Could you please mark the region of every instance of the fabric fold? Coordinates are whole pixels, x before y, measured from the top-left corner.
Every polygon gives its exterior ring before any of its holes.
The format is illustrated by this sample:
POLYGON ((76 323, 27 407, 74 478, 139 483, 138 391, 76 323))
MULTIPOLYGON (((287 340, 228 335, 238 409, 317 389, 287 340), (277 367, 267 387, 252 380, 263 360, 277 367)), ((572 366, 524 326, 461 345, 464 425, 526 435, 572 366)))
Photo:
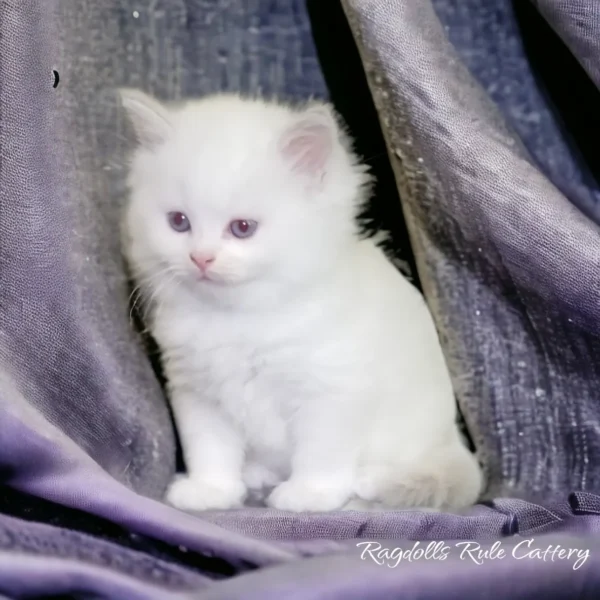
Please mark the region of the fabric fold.
POLYGON ((597 86, 600 87, 600 65, 598 59, 600 55, 600 5, 593 0, 531 0, 536 7, 560 36, 580 62, 597 86))
POLYGON ((114 236, 102 238, 98 220, 110 218, 109 231, 118 224, 118 211, 108 215, 98 210, 103 191, 89 194, 89 178, 98 175, 85 170, 76 136, 84 133, 73 128, 73 112, 79 100, 70 80, 69 69, 61 57, 56 14, 60 2, 3 2, 0 6, 0 377, 0 437, 8 426, 4 413, 19 415, 25 424, 32 409, 40 415, 33 420, 41 436, 60 433, 57 446, 79 447, 116 479, 148 496, 161 497, 175 469, 175 440, 167 407, 155 376, 129 322, 127 282, 114 236), (60 85, 53 89, 53 69, 63 71, 60 85))

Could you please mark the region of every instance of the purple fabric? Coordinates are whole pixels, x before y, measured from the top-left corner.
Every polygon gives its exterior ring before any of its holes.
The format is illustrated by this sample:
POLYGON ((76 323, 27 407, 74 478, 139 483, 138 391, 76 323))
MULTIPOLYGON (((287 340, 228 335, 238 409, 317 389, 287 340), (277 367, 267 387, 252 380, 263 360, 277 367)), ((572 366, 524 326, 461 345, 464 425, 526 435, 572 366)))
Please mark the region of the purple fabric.
MULTIPOLYGON (((0 485, 108 525, 92 534, 70 522, 38 523, 35 512, 0 514, 0 598, 55 596, 137 599, 324 598, 528 598, 599 597, 600 547, 590 535, 600 531, 599 431, 600 239, 598 229, 549 183, 454 52, 428 0, 345 0, 344 7, 359 48, 389 147, 426 294, 443 339, 461 407, 490 477, 490 492, 499 499, 459 515, 407 512, 295 515, 260 509, 186 516, 158 501, 175 469, 175 441, 167 405, 143 347, 129 323, 127 279, 118 252, 119 205, 124 191, 123 157, 127 146, 123 119, 109 86, 138 85, 171 97, 223 88, 286 93, 292 95, 325 94, 303 1, 230 3, 182 0, 139 7, 128 1, 6 0, 0 3, 0 485), (448 558, 403 559, 398 565, 380 564, 357 543, 373 542, 391 550, 412 548, 415 542, 448 544, 448 558), (513 546, 531 538, 536 549, 554 545, 591 552, 584 562, 513 557, 513 546), (507 556, 473 562, 456 544, 474 539, 489 551, 500 540, 507 556), (60 71, 60 86, 52 88, 52 69, 60 71)), ((537 4, 594 77, 598 16, 584 0, 537 4), (585 34, 577 24, 580 14, 587 15, 585 34)))
POLYGON ((599 92, 578 63, 595 54, 584 46, 598 43, 597 29, 599 20, 589 11, 597 10, 597 2, 538 2, 540 9, 554 6, 554 19, 547 22, 531 1, 518 2, 431 0, 447 35, 461 60, 499 108, 508 125, 520 138, 537 165, 570 200, 594 219, 600 223, 600 188, 597 163, 593 158, 596 153, 592 140, 600 122, 596 116, 599 92), (554 22, 565 29, 563 38, 576 44, 577 58, 572 55, 548 24, 554 22), (577 14, 587 14, 578 26, 575 18, 577 14), (590 155, 594 164, 589 165, 590 155))
MULTIPOLYGON (((305 600, 326 598, 383 600, 392 597, 418 599, 454 598, 461 599, 492 597, 504 600, 546 598, 596 598, 599 589, 600 539, 582 535, 573 525, 563 528, 560 534, 538 535, 523 532, 520 536, 497 540, 480 540, 477 547, 462 536, 442 542, 413 541, 409 538, 379 539, 375 536, 337 542, 322 540, 308 543, 288 542, 278 546, 287 546, 294 560, 283 560, 268 569, 254 569, 225 580, 211 579, 198 571, 77 533, 3 517, 0 521, 0 591, 12 598, 66 594, 88 597, 130 600, 177 599, 224 600, 233 598, 264 599, 296 598, 305 600), (570 560, 553 558, 552 551, 561 549, 579 551, 570 560), (414 554, 398 557, 399 549, 414 554), (414 551, 421 548, 421 557, 414 551), (378 552, 387 550, 387 556, 378 552)), ((531 514, 538 509, 529 506, 531 514)))
POLYGON ((597 58, 600 51, 600 38, 599 34, 600 24, 600 4, 589 0, 533 0, 534 4, 573 52, 589 74, 596 85, 600 87, 600 65, 597 58))

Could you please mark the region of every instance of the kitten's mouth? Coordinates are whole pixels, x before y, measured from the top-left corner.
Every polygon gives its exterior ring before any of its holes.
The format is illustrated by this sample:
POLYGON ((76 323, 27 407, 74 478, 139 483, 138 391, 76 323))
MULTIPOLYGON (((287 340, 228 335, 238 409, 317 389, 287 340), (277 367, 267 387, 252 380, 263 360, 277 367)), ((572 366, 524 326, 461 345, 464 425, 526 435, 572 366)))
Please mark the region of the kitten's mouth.
POLYGON ((218 285, 223 283, 223 282, 213 276, 212 277, 210 273, 199 273, 198 276, 198 281, 212 284, 216 284, 218 285))

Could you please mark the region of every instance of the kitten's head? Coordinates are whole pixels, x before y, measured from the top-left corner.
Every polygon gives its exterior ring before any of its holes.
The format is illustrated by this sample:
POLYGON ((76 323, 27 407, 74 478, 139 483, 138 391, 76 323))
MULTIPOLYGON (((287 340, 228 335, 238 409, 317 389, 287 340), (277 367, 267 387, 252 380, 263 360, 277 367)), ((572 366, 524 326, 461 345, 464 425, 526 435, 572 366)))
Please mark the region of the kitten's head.
POLYGON ((215 295, 235 288, 240 294, 251 293, 252 284, 291 288, 295 284, 303 284, 327 272, 356 236, 356 216, 369 177, 355 159, 330 107, 317 103, 298 108, 230 95, 213 96, 176 107, 168 107, 138 91, 122 90, 121 97, 139 141, 131 166, 130 181, 131 194, 125 218, 126 250, 131 266, 139 278, 153 279, 155 285, 166 278, 174 285, 184 285, 194 293, 215 295))

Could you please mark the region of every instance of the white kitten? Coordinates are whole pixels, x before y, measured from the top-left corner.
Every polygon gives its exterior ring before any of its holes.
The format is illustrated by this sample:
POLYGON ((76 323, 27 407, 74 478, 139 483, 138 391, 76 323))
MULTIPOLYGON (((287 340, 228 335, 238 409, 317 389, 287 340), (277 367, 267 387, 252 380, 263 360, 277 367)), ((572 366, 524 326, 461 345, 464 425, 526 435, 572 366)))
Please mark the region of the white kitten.
POLYGON ((455 421, 455 405, 452 387, 432 319, 420 294, 399 274, 372 240, 358 238, 355 215, 365 198, 368 177, 355 158, 329 107, 316 103, 298 109, 224 94, 168 108, 140 92, 125 89, 121 95, 140 142, 133 159, 130 177, 131 194, 125 217, 125 253, 144 295, 151 303, 150 328, 161 349, 170 397, 189 475, 172 483, 167 498, 174 506, 190 510, 231 508, 241 505, 249 493, 273 489, 266 502, 275 508, 294 511, 325 511, 343 508, 349 501, 366 501, 399 508, 424 507, 455 509, 475 502, 481 488, 481 474, 477 462, 462 443, 455 421))

